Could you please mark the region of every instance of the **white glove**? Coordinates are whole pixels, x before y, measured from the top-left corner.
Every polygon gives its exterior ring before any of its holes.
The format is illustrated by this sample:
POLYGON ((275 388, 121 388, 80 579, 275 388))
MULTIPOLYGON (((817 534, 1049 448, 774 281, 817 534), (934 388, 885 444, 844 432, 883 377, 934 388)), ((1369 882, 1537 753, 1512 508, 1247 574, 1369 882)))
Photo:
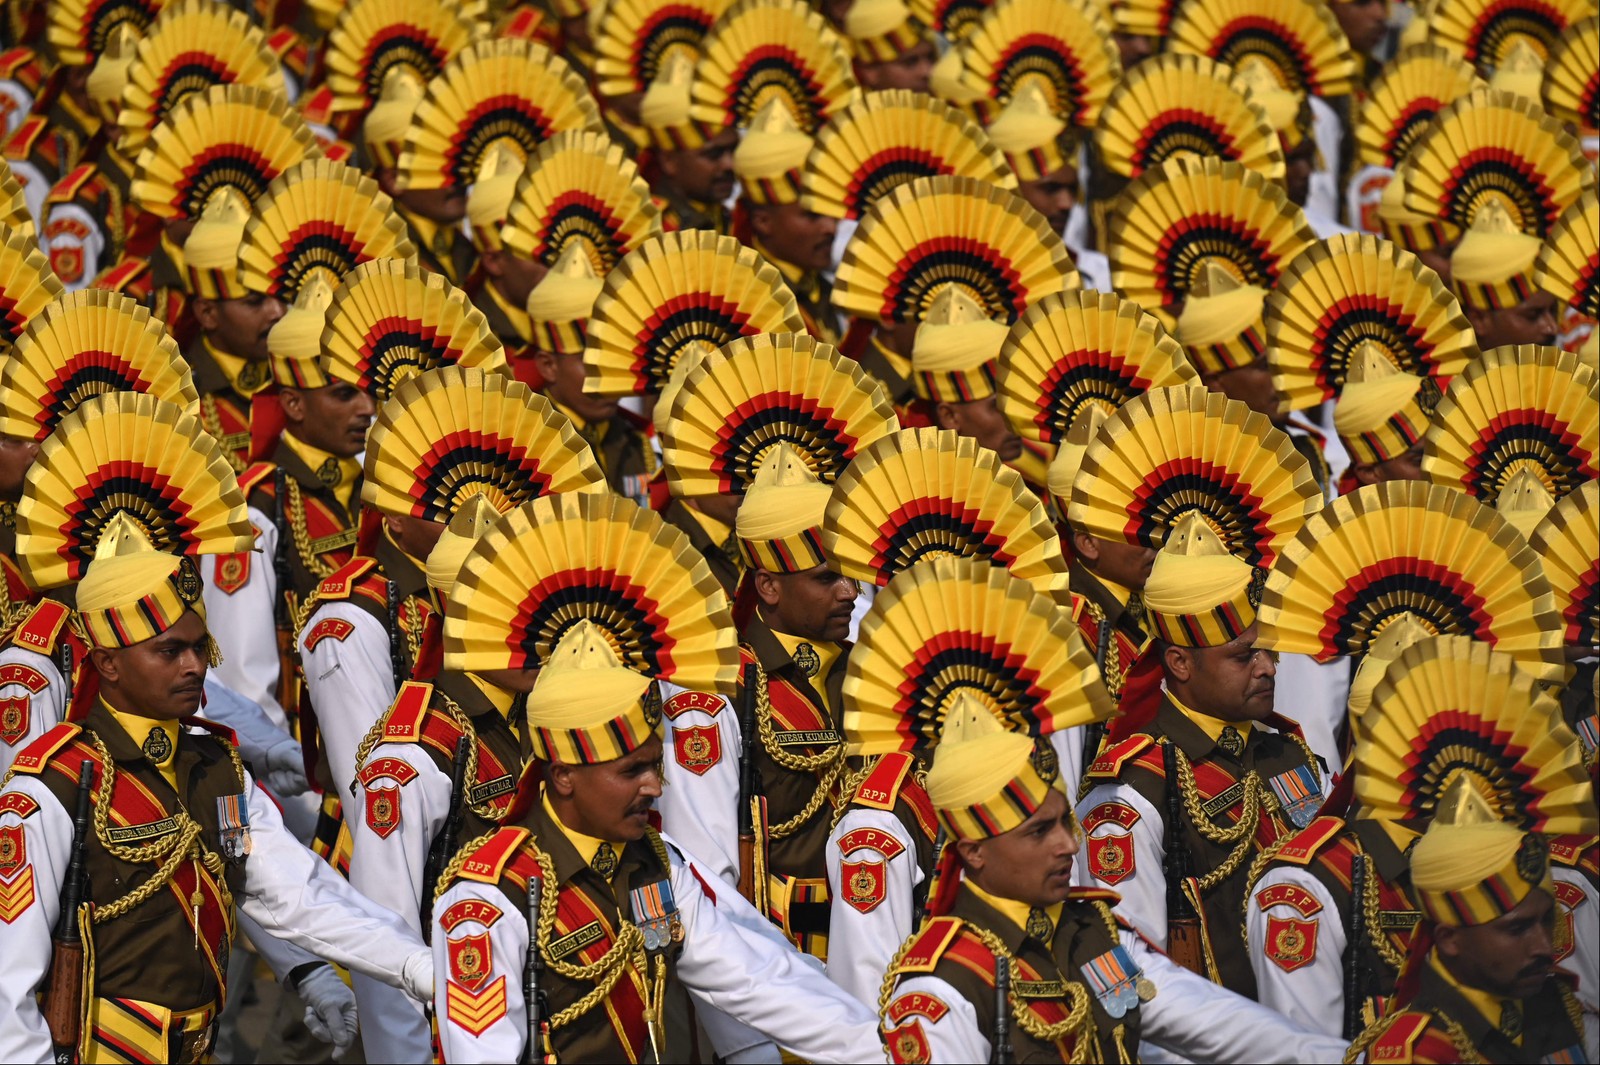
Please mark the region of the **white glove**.
POLYGON ((275 744, 266 752, 263 782, 270 791, 282 798, 289 798, 306 792, 311 787, 305 772, 302 746, 290 737, 275 744))
POLYGON ((401 988, 412 999, 425 1006, 431 1005, 434 998, 434 961, 431 949, 424 947, 407 956, 403 965, 401 975, 401 988))
POLYGON ((295 991, 304 1001, 306 1006, 304 1021, 310 1033, 320 1041, 333 1044, 336 1055, 342 1054, 353 1044, 358 1028, 357 1005, 352 991, 340 978, 332 966, 324 963, 296 981, 295 991))

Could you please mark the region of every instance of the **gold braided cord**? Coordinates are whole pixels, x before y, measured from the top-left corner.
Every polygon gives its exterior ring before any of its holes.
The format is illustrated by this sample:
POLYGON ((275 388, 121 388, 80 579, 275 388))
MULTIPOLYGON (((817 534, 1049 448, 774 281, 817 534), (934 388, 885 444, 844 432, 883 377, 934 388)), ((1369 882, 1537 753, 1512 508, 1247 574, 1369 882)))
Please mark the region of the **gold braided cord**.
POLYGON ((1391 970, 1398 972, 1404 963, 1404 956, 1391 942, 1388 934, 1382 930, 1377 871, 1370 856, 1360 850, 1358 845, 1358 850, 1354 860, 1362 863, 1365 869, 1362 904, 1367 932, 1370 942, 1382 960, 1391 970))
POLYGON ((1248 907, 1256 883, 1265 872, 1267 867, 1293 836, 1285 834, 1279 836, 1274 842, 1257 854, 1247 872, 1244 892, 1241 904, 1241 929, 1244 943, 1247 953, 1249 948, 1248 907))
POLYGON ((845 773, 840 789, 840 801, 835 803, 829 831, 834 830, 850 808, 852 798, 856 793, 860 786, 875 768, 884 756, 879 755, 869 758, 857 771, 845 773))
POLYGON ((800 773, 810 772, 819 773, 818 786, 799 813, 780 823, 768 826, 767 835, 772 839, 782 839, 791 836, 808 822, 826 802, 831 802, 836 811, 843 805, 836 786, 846 767, 842 740, 832 745, 823 753, 814 755, 793 754, 785 750, 777 743, 772 721, 772 710, 765 670, 756 662, 756 688, 758 733, 763 749, 781 768, 800 773))
MULTIPOLYGON (((595 987, 572 1005, 554 1014, 548 1022, 552 1030, 565 1026, 591 1010, 610 995, 612 989, 631 963, 647 979, 649 970, 644 948, 644 937, 635 924, 619 921, 616 938, 603 956, 594 963, 577 964, 546 957, 546 964, 558 974, 568 979, 594 983, 595 987)), ((551 941, 557 917, 557 890, 541 891, 537 935, 538 949, 543 953, 545 944, 551 941)), ((526 844, 539 864, 545 885, 552 888, 558 884, 552 860, 530 839, 526 844)))
POLYGON ((224 443, 225 435, 217 408, 217 401, 214 395, 201 396, 199 411, 201 424, 206 433, 215 439, 224 456, 236 475, 244 472, 246 464, 233 449, 227 447, 224 443))
POLYGON ((302 563, 310 573, 320 580, 329 576, 336 570, 336 566, 322 561, 312 550, 302 491, 296 478, 286 477, 285 517, 289 525, 295 549, 302 563))
MULTIPOLYGON (((432 692, 443 702, 440 709, 462 732, 469 741, 469 754, 464 776, 471 786, 482 784, 478 774, 479 762, 479 740, 469 717, 454 700, 435 687, 432 692)), ((371 752, 382 739, 388 716, 387 712, 377 720, 364 735, 356 750, 355 763, 358 770, 366 761, 371 752)), ((466 802, 466 807, 486 820, 498 820, 498 815, 491 804, 466 802)))
POLYGON ((445 865, 433 887, 432 897, 436 903, 461 871, 465 864, 476 851, 490 842, 501 829, 494 828, 461 846, 445 865))
MULTIPOLYGON (((1090 997, 1086 989, 1078 981, 1064 980, 1067 996, 1071 1002, 1067 1019, 1053 1024, 1044 1023, 1014 992, 1008 996, 1014 1018, 1019 1027, 1033 1037, 1047 1044, 1070 1038, 1073 1042, 1070 1062, 1085 1061, 1096 1029, 1089 1007, 1090 997)), ((991 931, 969 923, 965 926, 971 930, 996 957, 1005 959, 1009 968, 1013 987, 1023 980, 1018 961, 1009 954, 1003 942, 991 931)))
POLYGON ((1205 894, 1233 874, 1242 863, 1253 844, 1262 809, 1262 782, 1254 771, 1247 773, 1242 780, 1244 787, 1243 807, 1238 821, 1230 828, 1220 828, 1204 813, 1190 762, 1182 750, 1174 746, 1179 789, 1189 820, 1203 837, 1217 844, 1238 843, 1224 861, 1213 870, 1198 879, 1200 891, 1205 894))

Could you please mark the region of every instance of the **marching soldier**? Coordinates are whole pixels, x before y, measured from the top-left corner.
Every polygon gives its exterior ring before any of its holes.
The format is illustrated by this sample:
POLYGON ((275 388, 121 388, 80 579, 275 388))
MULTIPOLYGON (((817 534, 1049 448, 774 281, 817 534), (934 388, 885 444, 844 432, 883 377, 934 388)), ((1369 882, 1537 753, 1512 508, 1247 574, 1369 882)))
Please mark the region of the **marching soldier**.
POLYGON ((853 0, 844 17, 842 26, 852 53, 854 74, 864 90, 904 90, 921 94, 930 93, 930 75, 938 54, 938 46, 934 36, 903 0, 853 0))
POLYGON ((1552 295, 1537 288, 1533 276, 1534 263, 1543 245, 1537 236, 1516 229, 1506 210, 1491 204, 1477 216, 1451 254, 1452 285, 1483 350, 1514 344, 1554 345, 1557 335, 1558 304, 1552 295))
POLYGON ((917 330, 912 353, 912 378, 917 397, 932 408, 934 424, 977 441, 979 445, 996 452, 1003 461, 1017 465, 1034 484, 1042 484, 1044 468, 1039 452, 1024 452, 1024 443, 1000 410, 996 385, 998 356, 1009 331, 1005 325, 988 317, 980 305, 953 285, 934 298, 917 330))
POLYGON ((880 1023, 891 1060, 901 1062, 1139 1060, 1140 1043, 1150 1042, 1194 1060, 1327 1060, 1343 1043, 1304 1031, 1273 1012, 1214 986, 1176 965, 1113 911, 1118 896, 1104 889, 1071 886, 1080 833, 1051 746, 1037 737, 1007 731, 978 699, 958 695, 926 780, 928 793, 947 837, 929 922, 901 948, 884 978, 880 1023))
POLYGON ((647 171, 664 231, 703 229, 722 235, 731 235, 732 219, 727 205, 737 187, 732 158, 739 143, 739 132, 731 120, 716 126, 694 118, 690 95, 696 64, 680 50, 673 50, 645 92, 640 107, 641 119, 655 151, 647 171))

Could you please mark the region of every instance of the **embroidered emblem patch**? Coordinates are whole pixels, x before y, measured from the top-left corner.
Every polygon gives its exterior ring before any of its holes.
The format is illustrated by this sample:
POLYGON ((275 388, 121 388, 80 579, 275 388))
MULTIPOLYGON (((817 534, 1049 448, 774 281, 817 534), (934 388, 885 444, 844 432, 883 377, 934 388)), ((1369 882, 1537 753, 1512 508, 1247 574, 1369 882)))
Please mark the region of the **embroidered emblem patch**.
POLYGON ((25 832, 20 825, 0 827, 0 880, 10 880, 14 875, 26 862, 25 832))
POLYGON ((872 912, 886 897, 885 863, 874 860, 857 862, 845 861, 841 863, 841 888, 845 902, 860 913, 872 912))
POLYGON ((704 775, 721 760, 720 733, 715 725, 709 726, 672 727, 674 757, 677 763, 685 769, 697 775, 704 775))
POLYGON ((340 643, 354 631, 354 625, 346 619, 329 617, 318 621, 303 637, 304 651, 311 652, 322 640, 331 638, 340 643))
POLYGON ((1088 839, 1090 873, 1095 879, 1111 884, 1117 884, 1135 872, 1135 853, 1131 834, 1114 833, 1088 839))
POLYGON ((1307 921, 1294 918, 1269 917, 1264 946, 1266 956, 1287 973, 1309 964, 1315 959, 1318 927, 1318 921, 1307 921))
POLYGON ((1566 880, 1557 880, 1554 884, 1554 893, 1558 906, 1559 919, 1551 937, 1556 961, 1563 961, 1572 954, 1575 948, 1575 910, 1587 902, 1582 888, 1566 880))
POLYGON ((912 1020, 884 1032, 884 1040, 892 1061, 900 1065, 925 1065, 932 1060, 931 1049, 919 1020, 912 1020))
POLYGON ((27 735, 31 716, 31 696, 25 695, 0 699, 0 741, 10 746, 14 746, 27 735))
POLYGON ((492 970, 492 956, 488 932, 447 939, 451 980, 472 992, 476 992, 487 982, 492 970))
POLYGON ((381 838, 387 838, 400 826, 402 816, 400 787, 392 786, 368 787, 365 792, 365 819, 369 828, 381 838))
POLYGON ((217 562, 215 584, 224 594, 233 595, 248 583, 250 572, 250 557, 248 553, 237 553, 220 556, 217 562))
POLYGON ((909 1016, 916 1015, 923 1016, 936 1023, 949 1012, 949 1007, 942 999, 930 994, 916 992, 902 995, 894 1000, 887 1009, 886 1016, 890 1022, 897 1024, 909 1016))
POLYGON ((877 829, 864 827, 849 831, 839 838, 838 847, 841 854, 847 856, 857 849, 870 849, 881 855, 886 859, 893 859, 905 851, 905 845, 893 836, 877 829))

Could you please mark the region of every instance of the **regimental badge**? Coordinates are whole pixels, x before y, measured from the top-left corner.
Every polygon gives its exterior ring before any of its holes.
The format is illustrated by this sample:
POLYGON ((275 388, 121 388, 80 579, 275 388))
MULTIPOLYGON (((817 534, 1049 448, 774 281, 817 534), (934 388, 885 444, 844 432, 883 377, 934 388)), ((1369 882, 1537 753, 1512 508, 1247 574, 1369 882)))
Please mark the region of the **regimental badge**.
POLYGON ((1305 829, 1315 818, 1323 799, 1315 776, 1309 767, 1303 765, 1270 778, 1269 782, 1284 815, 1296 829, 1305 829))
POLYGON ((342 479, 342 471, 339 461, 334 457, 330 456, 321 463, 315 472, 318 481, 330 489, 338 487, 342 479))
POLYGON ((703 775, 721 760, 720 733, 715 725, 676 727, 672 728, 674 758, 680 766, 697 775, 703 775))
POLYGON ((0 827, 0 880, 10 880, 21 867, 26 864, 26 854, 25 833, 21 825, 0 827))
POLYGON ((814 678, 819 670, 821 663, 820 657, 809 642, 801 642, 797 647, 793 656, 794 663, 798 670, 807 678, 814 678))
POLYGON ((931 1049, 919 1020, 912 1020, 884 1031, 884 1040, 891 1060, 899 1065, 925 1065, 932 1060, 931 1049))
POLYGON ((447 940, 451 979, 469 991, 476 992, 487 982, 492 970, 492 956, 489 933, 481 932, 447 940))
POLYGON ((1556 962, 1560 962, 1571 956, 1575 948, 1575 910, 1587 902, 1582 888, 1568 881, 1558 880, 1553 884, 1559 919, 1551 937, 1556 962))
POLYGON ((400 826, 402 814, 401 807, 401 789, 395 786, 374 787, 368 786, 365 792, 365 819, 369 828, 381 838, 387 838, 400 826))
POLYGON ((12 747, 28 733, 30 719, 31 695, 0 699, 0 741, 12 747))
POLYGON ((52 270, 64 284, 71 284, 83 280, 84 270, 84 256, 82 247, 75 244, 51 245, 49 252, 49 259, 52 270))
POLYGON ((647 724, 653 729, 659 727, 662 719, 662 697, 659 683, 652 679, 641 700, 641 709, 647 724))
POLYGON ((192 558, 185 556, 180 562, 178 569, 173 575, 174 585, 182 602, 191 605, 199 601, 202 587, 200 578, 192 558))
POLYGON ((11 924, 30 907, 35 899, 34 872, 31 866, 26 866, 11 880, 0 879, 0 922, 11 924))
POLYGON ((247 361, 241 369, 235 382, 236 389, 242 394, 248 395, 259 390, 266 385, 271 372, 270 363, 263 361, 247 361))
POLYGON ((1116 884, 1135 873, 1135 849, 1132 835, 1128 833, 1113 833, 1088 839, 1090 873, 1094 878, 1108 884, 1116 884))
POLYGON ((141 744, 141 749, 144 756, 152 765, 158 766, 164 764, 173 754, 173 745, 165 730, 159 727, 152 727, 141 744))
POLYGON ((1515 863, 1518 874, 1529 884, 1537 884, 1543 881, 1548 871, 1549 859, 1548 845, 1535 833, 1525 833, 1515 855, 1515 863))
POLYGON ((1033 748, 1030 754, 1030 762, 1041 780, 1048 784, 1052 783, 1059 777, 1059 760, 1054 748, 1047 738, 1041 736, 1034 739, 1033 748))
POLYGON ((1087 981, 1106 1013, 1114 1019, 1120 1019, 1142 1002, 1154 997, 1155 991, 1154 985, 1142 975, 1142 971, 1122 945, 1118 944, 1109 951, 1091 960, 1080 968, 1087 981))
POLYGON ((1310 964, 1315 958, 1319 923, 1314 920, 1304 920, 1269 916, 1266 931, 1264 949, 1268 958, 1287 973, 1310 964))
POLYGON ((885 863, 874 860, 842 861, 840 878, 844 901, 853 908, 864 914, 873 911, 886 897, 886 886, 885 863))
POLYGON ((248 553, 237 553, 220 556, 216 565, 216 587, 226 595, 233 595, 248 583, 250 570, 248 553))
POLYGON ((670 945, 681 943, 685 934, 678 912, 669 879, 663 879, 630 891, 630 901, 634 922, 643 934, 646 951, 653 952, 664 950, 670 945))

